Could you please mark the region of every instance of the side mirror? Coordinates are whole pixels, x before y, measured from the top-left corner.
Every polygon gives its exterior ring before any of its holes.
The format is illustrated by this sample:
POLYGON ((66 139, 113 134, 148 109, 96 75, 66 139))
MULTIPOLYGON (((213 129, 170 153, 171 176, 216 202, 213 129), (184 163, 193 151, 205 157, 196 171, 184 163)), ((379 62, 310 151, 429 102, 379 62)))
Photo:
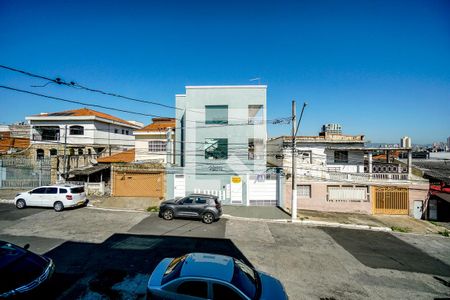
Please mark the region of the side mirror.
POLYGON ((26 250, 28 250, 30 246, 30 244, 26 243, 28 244, 25 244, 23 248, 26 250))

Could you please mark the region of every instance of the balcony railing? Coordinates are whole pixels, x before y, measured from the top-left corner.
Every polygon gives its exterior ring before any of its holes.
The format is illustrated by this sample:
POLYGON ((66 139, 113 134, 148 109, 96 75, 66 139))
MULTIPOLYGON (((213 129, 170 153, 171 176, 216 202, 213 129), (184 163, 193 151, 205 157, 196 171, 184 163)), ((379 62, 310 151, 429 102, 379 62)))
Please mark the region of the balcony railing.
POLYGON ((355 181, 359 182, 370 181, 408 181, 409 177, 407 173, 371 173, 373 174, 367 173, 352 173, 332 172, 328 172, 329 179, 334 180, 341 181, 355 181))
POLYGON ((32 136, 32 140, 35 141, 58 141, 60 140, 59 135, 45 135, 33 134, 32 136))

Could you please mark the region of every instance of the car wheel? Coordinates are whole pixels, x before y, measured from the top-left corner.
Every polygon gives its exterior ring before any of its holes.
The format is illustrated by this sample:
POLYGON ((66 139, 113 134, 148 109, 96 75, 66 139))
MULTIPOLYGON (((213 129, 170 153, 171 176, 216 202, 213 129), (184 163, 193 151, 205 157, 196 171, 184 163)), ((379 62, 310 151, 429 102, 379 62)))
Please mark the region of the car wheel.
POLYGON ((169 209, 166 209, 163 213, 163 218, 166 220, 172 220, 174 218, 174 214, 173 210, 169 209))
POLYGON ((206 224, 211 224, 214 220, 215 219, 213 214, 209 212, 205 212, 207 213, 204 213, 202 217, 202 221, 206 224))
POLYGON ((58 212, 61 212, 64 208, 63 203, 59 201, 57 202, 55 202, 53 208, 54 206, 54 210, 58 212))
POLYGON ((19 199, 18 201, 17 199, 16 206, 18 209, 22 209, 26 207, 26 205, 25 200, 21 199, 19 199))

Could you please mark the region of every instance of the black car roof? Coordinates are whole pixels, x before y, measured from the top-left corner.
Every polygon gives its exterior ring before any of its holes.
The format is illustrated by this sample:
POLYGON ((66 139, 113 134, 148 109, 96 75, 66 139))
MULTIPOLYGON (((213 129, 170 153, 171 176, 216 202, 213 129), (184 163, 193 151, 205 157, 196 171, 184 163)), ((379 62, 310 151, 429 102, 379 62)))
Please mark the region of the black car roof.
POLYGON ((206 194, 197 193, 196 193, 189 194, 189 197, 194 196, 204 197, 213 198, 218 198, 218 196, 206 194))

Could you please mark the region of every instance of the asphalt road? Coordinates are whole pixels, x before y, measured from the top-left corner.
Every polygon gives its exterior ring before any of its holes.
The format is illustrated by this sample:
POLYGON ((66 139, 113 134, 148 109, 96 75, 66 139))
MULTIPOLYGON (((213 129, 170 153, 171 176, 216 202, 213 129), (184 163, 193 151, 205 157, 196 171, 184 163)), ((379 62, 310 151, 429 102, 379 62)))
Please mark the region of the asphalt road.
POLYGON ((0 239, 20 245, 31 244, 30 250, 46 255, 55 261, 56 272, 46 289, 41 290, 37 297, 41 299, 144 299, 146 283, 151 272, 160 260, 166 257, 175 257, 190 252, 208 252, 234 256, 280 279, 284 285, 291 299, 429 299, 450 297, 450 240, 439 236, 397 235, 386 233, 333 228, 306 227, 301 225, 252 222, 222 219, 208 226, 196 220, 181 220, 165 221, 152 214, 137 212, 123 212, 82 208, 56 213, 51 209, 29 208, 19 211, 12 205, 0 203, 0 239))

